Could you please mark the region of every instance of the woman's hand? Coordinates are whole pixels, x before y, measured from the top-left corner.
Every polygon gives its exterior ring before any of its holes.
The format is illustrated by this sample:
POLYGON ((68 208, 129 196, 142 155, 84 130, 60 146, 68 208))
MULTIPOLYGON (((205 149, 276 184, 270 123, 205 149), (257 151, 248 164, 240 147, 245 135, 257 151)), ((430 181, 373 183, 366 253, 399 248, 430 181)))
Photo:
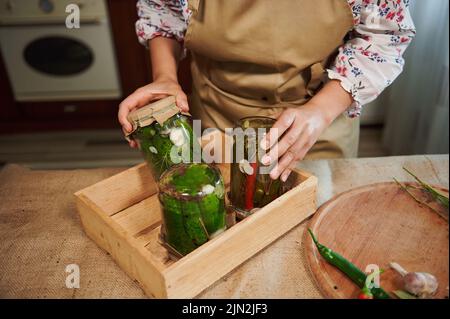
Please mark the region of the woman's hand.
MULTIPOLYGON (((163 37, 156 37, 149 41, 149 50, 151 58, 153 76, 154 82, 138 89, 121 103, 119 107, 118 118, 123 130, 125 134, 132 130, 132 125, 128 122, 127 115, 134 109, 142 107, 151 102, 171 95, 175 96, 177 106, 183 111, 187 112, 189 108, 186 95, 179 84, 177 78, 177 66, 180 58, 181 46, 175 39, 163 37)), ((130 141, 130 147, 137 147, 136 142, 130 141)))
MULTIPOLYGON (((176 97, 176 104, 181 110, 187 112, 189 108, 186 95, 176 80, 168 79, 158 79, 152 83, 138 89, 124 100, 119 107, 118 118, 123 130, 125 134, 131 131, 132 127, 127 118, 128 114, 133 110, 144 106, 153 101, 172 95, 176 97)), ((136 147, 137 145, 135 141, 130 141, 130 147, 136 147)))
POLYGON ((266 139, 263 138, 261 148, 266 149, 273 148, 261 159, 264 165, 272 164, 278 160, 278 162, 270 172, 270 178, 275 179, 281 176, 282 181, 286 181, 293 168, 295 168, 298 161, 303 159, 306 154, 315 143, 322 133, 331 123, 327 116, 319 108, 312 104, 308 103, 298 108, 289 108, 283 111, 267 135, 266 139))
POLYGON ((286 181, 292 170, 296 165, 298 161, 303 159, 306 154, 329 125, 352 104, 353 100, 351 94, 344 90, 341 86, 339 81, 335 80, 331 80, 307 103, 301 107, 289 108, 283 111, 265 138, 261 142, 261 148, 266 149, 273 148, 261 160, 264 166, 278 161, 270 173, 271 179, 276 179, 281 176, 282 181, 286 181))

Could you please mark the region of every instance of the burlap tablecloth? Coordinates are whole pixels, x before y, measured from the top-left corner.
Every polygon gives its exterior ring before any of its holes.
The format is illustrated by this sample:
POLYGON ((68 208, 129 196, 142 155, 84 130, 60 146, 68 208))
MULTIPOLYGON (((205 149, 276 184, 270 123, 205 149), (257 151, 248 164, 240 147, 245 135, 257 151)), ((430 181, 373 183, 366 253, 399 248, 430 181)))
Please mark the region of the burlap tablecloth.
MULTIPOLYGON (((60 171, 32 171, 16 165, 7 165, 0 173, 0 298, 141 298, 146 297, 140 287, 119 268, 107 253, 98 248, 83 232, 74 202, 74 192, 116 173, 124 169, 103 169, 60 171), (67 289, 65 283, 67 274, 65 270, 68 264, 77 264, 80 268, 80 289, 67 289)), ((205 298, 321 298, 320 293, 309 272, 302 243, 303 236, 307 222, 304 222, 206 290, 198 297, 205 298)), ((371 183, 391 180, 394 176, 402 180, 412 180, 402 171, 401 166, 406 166, 415 172, 427 182, 448 187, 449 179, 449 155, 434 156, 418 156, 363 159, 304 161, 301 166, 319 177, 319 204, 344 190, 371 183)))

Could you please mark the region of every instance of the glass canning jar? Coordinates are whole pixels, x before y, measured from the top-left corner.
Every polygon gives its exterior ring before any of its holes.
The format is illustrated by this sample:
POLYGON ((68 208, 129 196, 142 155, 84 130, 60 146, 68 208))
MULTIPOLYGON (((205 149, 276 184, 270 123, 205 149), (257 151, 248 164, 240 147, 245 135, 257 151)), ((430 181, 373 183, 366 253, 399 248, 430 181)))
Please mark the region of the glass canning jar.
POLYGON ((181 164, 174 166, 161 175, 159 183, 159 199, 162 210, 163 224, 161 236, 164 244, 170 252, 179 257, 184 256, 217 235, 226 229, 225 217, 224 183, 220 171, 212 165, 196 163, 190 164, 181 164))
POLYGON ((129 137, 137 142, 138 146, 150 168, 155 180, 158 180, 162 173, 167 169, 176 164, 183 163, 192 163, 196 158, 193 153, 199 153, 199 158, 201 158, 200 147, 196 137, 193 131, 191 117, 185 114, 182 114, 175 104, 175 97, 169 97, 146 106, 142 108, 130 113, 129 120, 133 125, 134 130, 129 137))
POLYGON ((242 218, 246 217, 258 209, 266 205, 290 189, 292 182, 290 177, 286 182, 282 182, 280 178, 274 180, 270 178, 269 173, 272 167, 263 165, 260 160, 266 152, 260 147, 260 143, 265 134, 268 132, 275 122, 272 118, 258 116, 256 117, 247 117, 240 120, 237 125, 238 132, 235 127, 233 145, 233 160, 231 164, 230 185, 231 183, 229 197, 232 207, 236 212, 238 217, 242 218))

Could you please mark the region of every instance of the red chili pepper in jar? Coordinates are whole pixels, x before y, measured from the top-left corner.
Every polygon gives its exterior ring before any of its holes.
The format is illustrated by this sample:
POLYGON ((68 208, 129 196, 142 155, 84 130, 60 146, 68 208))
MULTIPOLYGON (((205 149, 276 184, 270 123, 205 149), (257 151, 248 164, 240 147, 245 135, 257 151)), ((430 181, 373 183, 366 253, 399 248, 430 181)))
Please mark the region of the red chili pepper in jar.
POLYGON ((257 163, 255 162, 253 163, 249 163, 251 168, 252 168, 251 174, 247 175, 246 178, 245 202, 245 208, 246 210, 250 210, 254 208, 254 196, 256 185, 257 167, 257 163))

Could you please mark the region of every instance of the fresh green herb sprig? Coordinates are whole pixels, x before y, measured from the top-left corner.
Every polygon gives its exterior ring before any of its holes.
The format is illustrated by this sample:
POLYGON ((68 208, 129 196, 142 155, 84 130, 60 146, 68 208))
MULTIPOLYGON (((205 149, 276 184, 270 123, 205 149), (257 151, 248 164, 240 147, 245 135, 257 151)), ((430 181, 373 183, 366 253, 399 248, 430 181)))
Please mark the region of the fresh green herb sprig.
POLYGON ((443 206, 448 209, 449 209, 449 198, 444 195, 430 185, 424 182, 420 179, 418 177, 405 167, 402 168, 410 175, 422 186, 425 191, 431 195, 431 197, 443 206))

